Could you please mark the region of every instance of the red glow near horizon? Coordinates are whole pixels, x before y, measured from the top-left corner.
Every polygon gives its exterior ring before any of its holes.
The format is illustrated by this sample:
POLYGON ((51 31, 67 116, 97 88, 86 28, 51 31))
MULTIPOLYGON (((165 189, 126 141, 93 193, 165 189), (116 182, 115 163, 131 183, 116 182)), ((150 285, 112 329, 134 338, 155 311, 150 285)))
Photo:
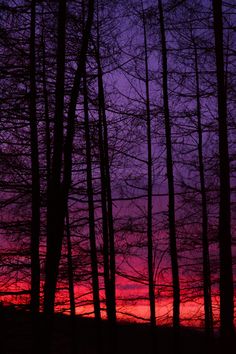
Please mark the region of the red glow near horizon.
MULTIPOLYGON (((123 255, 117 255, 117 268, 116 285, 117 307, 117 316, 118 320, 142 322, 149 322, 149 311, 147 273, 146 267, 147 263, 145 256, 145 249, 135 250, 127 258, 123 255), (127 278, 126 275, 135 276, 142 276, 141 282, 137 282, 127 278)), ((200 327, 204 327, 204 307, 202 289, 201 269, 198 268, 198 274, 189 274, 186 269, 187 263, 182 263, 183 268, 180 273, 181 289, 181 305, 180 310, 181 324, 187 326, 200 327)), ((167 256, 159 267, 156 278, 156 316, 158 325, 172 325, 172 282, 169 262, 167 256), (163 274, 163 269, 166 269, 163 274)), ((17 292, 26 290, 30 291, 30 283, 24 279, 29 279, 29 272, 26 277, 22 270, 12 273, 9 281, 9 273, 5 273, 5 278, 1 277, 0 297, 0 301, 7 304, 25 305, 29 305, 29 294, 13 295, 3 295, 4 291, 9 292, 17 292)), ((76 314, 83 316, 93 317, 92 288, 90 282, 82 280, 79 282, 75 280, 76 314)), ((70 314, 70 309, 67 277, 64 274, 64 279, 58 283, 58 290, 56 296, 56 302, 55 311, 70 314)), ((217 329, 219 322, 219 292, 218 285, 212 285, 212 300, 214 320, 214 325, 217 329)), ((100 284, 101 312, 104 319, 106 318, 105 297, 103 287, 102 267, 100 270, 100 284)), ((158 239, 162 241, 164 245, 167 240, 166 233, 162 232, 158 234, 158 239)), ((18 262, 23 264, 29 261, 26 255, 19 255, 18 262)), ((212 274, 212 280, 213 284, 220 283, 217 275, 212 274)), ((40 251, 42 257, 45 253, 45 248, 41 246, 40 251)), ((217 254, 217 248, 215 245, 211 252, 217 254)), ((43 280, 41 286, 41 294, 43 294, 43 280)), ((65 247, 63 250, 63 258, 66 254, 65 247)), ((137 235, 131 235, 133 240, 137 235)), ((200 252, 197 249, 196 254, 200 252)))
MULTIPOLYGON (((134 287, 132 293, 132 297, 141 297, 143 298, 132 302, 130 299, 130 291, 119 290, 120 283, 117 283, 117 319, 120 321, 149 322, 149 306, 147 296, 147 290, 145 286, 140 287, 139 289, 134 287)), ((200 328, 204 327, 204 308, 203 297, 196 296, 194 299, 186 299, 182 291, 182 301, 180 309, 181 317, 181 325, 200 328)), ((77 301, 76 314, 82 316, 93 317, 93 311, 92 298, 91 294, 87 294, 89 289, 85 286, 75 286, 75 293, 77 301)), ((156 311, 157 325, 172 325, 172 298, 160 298, 156 297, 156 311)), ((65 289, 57 291, 55 311, 70 315, 69 304, 68 290, 64 288, 65 289)), ((29 304, 29 295, 6 295, 0 297, 3 304, 23 305, 29 304)), ((214 295, 212 299, 214 322, 215 329, 219 324, 219 296, 214 295)), ((104 299, 104 295, 101 290, 101 308, 102 318, 106 320, 106 315, 104 299)), ((20 291, 23 287, 23 283, 22 285, 17 287, 13 286, 7 291, 20 291)), ((126 279, 123 285, 127 284, 126 279)), ((28 287, 24 284, 24 289, 28 287)), ((64 284, 59 284, 59 288, 64 284)))
MULTIPOLYGON (((129 263, 124 262, 123 256, 117 256, 117 266, 119 270, 125 276, 117 275, 116 280, 117 312, 117 319, 122 321, 149 322, 149 314, 148 287, 146 269, 146 259, 140 254, 129 256, 129 261, 134 266, 129 269, 129 263), (144 283, 135 282, 125 277, 128 274, 133 275, 137 273, 143 275, 144 283)), ((182 325, 194 327, 204 327, 204 307, 202 291, 194 290, 193 280, 201 287, 202 281, 200 277, 196 275, 194 279, 186 273, 181 272, 180 276, 181 284, 181 303, 180 312, 182 325)), ((156 297, 156 311, 157 325, 172 325, 172 306, 171 275, 170 270, 162 277, 157 278, 156 297)), ((30 291, 30 283, 25 281, 24 274, 12 274, 12 281, 8 284, 7 273, 5 281, 2 278, 0 292, 1 293, 0 301, 7 304, 25 305, 29 305, 29 294, 13 295, 2 295, 4 291, 11 292, 17 292, 26 290, 30 291)), ((81 281, 81 284, 75 282, 76 311, 77 315, 93 317, 92 288, 90 282, 81 281)), ((56 296, 56 302, 55 311, 69 314, 70 310, 68 286, 68 282, 66 278, 58 283, 58 290, 56 296)), ((219 322, 219 292, 217 286, 212 286, 212 300, 214 320, 214 325, 217 329, 219 322)), ((101 308, 102 318, 106 320, 105 297, 103 289, 103 278, 101 275, 100 280, 100 288, 101 308)), ((43 281, 41 287, 41 294, 43 294, 43 281)), ((41 254, 44 254, 45 249, 41 248, 41 254)), ((166 260, 164 261, 163 268, 167 266, 166 260)), ((215 283, 218 284, 218 279, 215 279, 215 283)), ((165 238, 165 234, 161 235, 165 238)), ((62 251, 66 254, 66 250, 62 251)))

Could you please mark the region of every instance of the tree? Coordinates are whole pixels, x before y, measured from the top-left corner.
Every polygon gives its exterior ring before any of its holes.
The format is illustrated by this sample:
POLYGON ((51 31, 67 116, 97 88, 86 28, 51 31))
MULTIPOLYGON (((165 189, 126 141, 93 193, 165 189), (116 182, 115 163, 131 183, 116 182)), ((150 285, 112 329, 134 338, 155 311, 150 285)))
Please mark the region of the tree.
POLYGON ((58 15, 57 62, 57 71, 55 101, 54 136, 53 148, 52 167, 49 184, 47 212, 47 248, 45 272, 44 301, 44 312, 49 315, 53 314, 57 279, 58 267, 60 259, 61 246, 64 230, 63 198, 61 184, 62 155, 63 151, 63 132, 64 110, 64 99, 65 53, 65 37, 66 15, 66 1, 61 0, 59 3, 58 15))
POLYGON ((217 76, 217 93, 218 115, 219 152, 220 193, 219 222, 219 239, 220 261, 220 324, 221 334, 223 338, 231 337, 234 332, 234 295, 233 282, 232 261, 231 238, 231 217, 230 194, 230 168, 229 155, 228 138, 227 115, 227 106, 225 80, 224 67, 223 34, 222 1, 213 0, 213 18, 215 41, 216 74, 217 76))
POLYGON ((152 176, 152 171, 153 167, 152 160, 152 151, 151 128, 151 119, 150 106, 149 83, 149 74, 147 44, 147 40, 146 23, 144 9, 143 5, 143 1, 141 0, 142 12, 143 29, 144 47, 145 75, 146 102, 147 139, 147 143, 148 159, 147 163, 148 169, 148 185, 147 189, 148 193, 147 218, 147 234, 148 256, 148 277, 149 291, 150 313, 150 322, 152 327, 155 328, 156 324, 155 303, 155 288, 153 270, 153 245, 152 222, 152 187, 153 183, 152 176))
POLYGON ((109 153, 108 148, 109 148, 105 98, 103 79, 103 74, 100 55, 100 44, 99 19, 98 6, 97 9, 97 30, 96 53, 97 69, 98 91, 98 111, 99 119, 98 123, 99 127, 99 143, 101 188, 103 235, 103 239, 104 243, 103 247, 104 259, 104 278, 106 297, 107 315, 109 321, 112 327, 116 322, 116 297, 115 274, 116 270, 115 261, 115 244, 114 235, 113 214, 113 210, 111 186, 109 158, 109 153))
POLYGON ((161 39, 162 55, 162 84, 164 107, 165 130, 166 140, 166 152, 167 154, 166 163, 168 186, 168 195, 169 203, 168 207, 169 227, 170 252, 171 260, 171 264, 173 287, 173 327, 178 328, 180 324, 180 294, 179 273, 178 260, 176 240, 176 232, 175 209, 174 175, 173 172, 172 144, 171 131, 171 126, 169 110, 168 85, 168 75, 167 56, 166 41, 162 1, 158 0, 159 15, 161 39))
POLYGON ((46 272, 44 303, 44 310, 46 314, 52 314, 54 311, 54 306, 57 278, 59 264, 60 260, 62 243, 64 230, 64 224, 68 195, 71 185, 72 163, 72 155, 74 134, 75 124, 76 108, 80 87, 81 79, 83 74, 86 61, 86 56, 91 28, 92 27, 94 7, 94 1, 90 0, 88 4, 88 15, 83 34, 80 53, 79 52, 78 66, 76 70, 71 91, 68 112, 67 130, 64 145, 63 142, 64 89, 65 53, 65 34, 66 12, 66 2, 60 1, 59 6, 58 29, 57 77, 56 90, 56 107, 54 131, 54 143, 51 178, 49 190, 48 211, 47 250, 45 274, 46 272), (62 168, 62 152, 64 156, 63 175, 61 182, 62 168))
POLYGON ((196 103, 197 121, 198 143, 199 174, 200 179, 200 183, 202 215, 202 248, 203 270, 203 283, 204 301, 205 323, 206 334, 212 334, 213 328, 212 299, 211 301, 211 280, 210 261, 209 252, 208 229, 208 221, 207 198, 206 191, 205 174, 203 154, 202 120, 201 113, 200 91, 199 76, 198 57, 197 46, 193 37, 192 40, 193 40, 194 52, 195 78, 196 80, 196 103))
POLYGON ((84 108, 84 121, 85 131, 86 153, 87 177, 87 194, 88 198, 89 218, 89 235, 90 247, 91 261, 92 277, 93 299, 95 318, 99 325, 101 320, 100 305, 99 287, 98 270, 97 249, 96 245, 95 222, 94 209, 93 186, 92 167, 91 146, 91 142, 89 121, 89 117, 88 96, 86 72, 86 67, 85 67, 83 79, 84 108))
POLYGON ((32 209, 31 232, 31 309, 33 313, 39 313, 40 297, 40 260, 39 256, 40 222, 40 182, 39 163, 38 140, 37 120, 36 109, 36 82, 35 51, 35 9, 36 5, 34 0, 31 3, 31 13, 30 36, 30 112, 31 156, 32 189, 32 209))

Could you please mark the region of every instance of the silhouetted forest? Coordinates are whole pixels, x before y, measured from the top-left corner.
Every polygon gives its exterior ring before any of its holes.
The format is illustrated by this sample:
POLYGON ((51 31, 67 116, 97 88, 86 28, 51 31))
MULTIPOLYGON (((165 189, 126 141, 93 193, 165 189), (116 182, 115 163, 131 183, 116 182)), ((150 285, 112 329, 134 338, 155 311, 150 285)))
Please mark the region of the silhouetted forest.
POLYGON ((187 354, 235 353, 235 320, 236 207, 236 2, 232 0, 0 0, 0 103, 0 209, 0 318, 3 354, 31 353, 110 354, 128 353, 187 354))

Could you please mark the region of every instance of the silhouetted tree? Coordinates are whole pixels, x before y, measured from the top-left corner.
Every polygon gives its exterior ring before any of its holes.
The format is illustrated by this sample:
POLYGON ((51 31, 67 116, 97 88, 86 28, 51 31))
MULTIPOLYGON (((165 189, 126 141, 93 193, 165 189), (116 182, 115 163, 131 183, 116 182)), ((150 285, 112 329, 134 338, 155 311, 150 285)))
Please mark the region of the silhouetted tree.
POLYGON ((169 109, 168 82, 168 73, 167 58, 166 39, 164 21, 163 9, 161 0, 158 0, 159 15, 161 39, 162 54, 162 84, 164 107, 165 132, 166 138, 166 151, 167 155, 166 159, 166 163, 168 186, 168 201, 169 233, 170 245, 171 267, 172 271, 173 291, 173 327, 178 328, 180 324, 180 294, 179 273, 178 260, 176 240, 176 231, 175 208, 175 201, 174 180, 173 167, 172 148, 171 125, 169 109))
POLYGON ((196 80, 196 103, 197 121, 198 143, 199 174, 200 178, 200 183, 202 215, 202 242, 203 274, 203 281, 204 301, 205 323, 205 329, 208 334, 212 334, 213 326, 212 302, 211 297, 211 276, 210 265, 209 252, 208 229, 208 221, 207 198, 206 192, 205 173, 203 155, 203 142, 201 109, 199 75, 198 54, 196 41, 192 37, 194 49, 195 78, 196 80))
POLYGON ((97 8, 97 30, 96 53, 97 69, 98 93, 99 137, 100 163, 102 203, 103 232, 104 244, 103 248, 104 256, 104 279, 106 296, 107 314, 109 321, 114 324, 116 321, 116 303, 115 270, 115 245, 114 236, 113 211, 111 185, 110 173, 109 150, 108 134, 106 112, 106 107, 104 90, 103 79, 103 74, 100 56, 100 44, 99 19, 98 6, 97 8))
POLYGON ((39 249, 40 227, 40 182, 39 163, 38 140, 37 118, 36 111, 36 70, 35 47, 35 34, 36 22, 35 13, 36 1, 31 1, 31 13, 30 36, 30 112, 31 154, 32 191, 32 206, 31 235, 31 309, 33 313, 37 313, 39 311, 40 299, 40 268, 39 249))
POLYGON ((44 301, 44 310, 46 314, 53 314, 58 271, 58 267, 60 259, 61 246, 64 230, 64 216, 62 204, 63 204, 63 193, 61 185, 62 154, 63 152, 63 132, 64 110, 64 91, 65 69, 65 40, 66 18, 66 10, 67 12, 66 1, 59 1, 58 15, 57 50, 57 73, 55 99, 54 137, 53 146, 52 169, 50 177, 48 194, 47 217, 47 248, 45 272, 44 301))
POLYGON ((94 207, 93 186, 92 165, 91 146, 91 142, 89 120, 88 93, 87 86, 86 67, 84 71, 83 82, 84 106, 84 119, 85 133, 86 153, 87 175, 87 194, 88 198, 89 218, 89 235, 90 247, 91 261, 92 277, 93 299, 95 319, 100 323, 101 318, 100 307, 99 283, 98 274, 97 246, 96 245, 95 222, 94 207))
POLYGON ((152 327, 155 327, 156 323, 155 300, 155 290, 153 270, 153 242, 152 219, 152 187, 153 183, 152 172, 153 167, 152 160, 152 149, 151 126, 150 99, 149 88, 149 74, 148 59, 147 36, 145 15, 143 1, 141 0, 142 14, 143 29, 144 49, 145 75, 146 102, 146 115, 147 137, 147 144, 148 158, 147 162, 148 170, 148 184, 147 188, 148 194, 147 217, 147 234, 148 256, 148 276, 149 292, 150 314, 150 322, 152 327))
POLYGON ((222 337, 231 337, 234 332, 234 293, 233 282, 232 261, 231 238, 231 216, 230 193, 230 167, 229 156, 228 137, 227 114, 227 107, 224 64, 223 37, 222 1, 213 0, 213 13, 215 41, 216 70, 217 78, 217 92, 218 114, 219 153, 220 190, 219 224, 219 239, 220 261, 220 327, 222 337))

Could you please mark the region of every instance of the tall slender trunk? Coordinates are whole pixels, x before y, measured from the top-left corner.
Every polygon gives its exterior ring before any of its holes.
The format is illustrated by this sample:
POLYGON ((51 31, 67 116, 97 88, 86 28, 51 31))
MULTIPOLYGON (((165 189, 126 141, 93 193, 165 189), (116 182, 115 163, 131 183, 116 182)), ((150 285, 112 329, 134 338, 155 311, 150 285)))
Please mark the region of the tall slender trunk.
POLYGON ((147 42, 146 23, 143 5, 143 1, 141 0, 142 9, 142 13, 144 42, 145 79, 146 97, 146 113, 147 141, 148 159, 147 163, 148 171, 148 199, 147 208, 148 212, 147 219, 147 233, 148 255, 148 273, 149 295, 150 317, 150 322, 152 327, 155 327, 156 323, 155 302, 155 292, 153 270, 153 244, 152 221, 152 160, 152 150, 151 127, 150 100, 149 87, 149 72, 148 61, 147 42))
POLYGON ((104 160, 103 141, 102 121, 101 112, 101 108, 99 104, 99 113, 98 111, 99 117, 99 146, 100 164, 101 186, 101 190, 102 222, 103 244, 103 262, 104 272, 103 270, 104 275, 105 297, 107 314, 107 318, 110 320, 111 319, 110 312, 110 283, 109 250, 109 239, 108 232, 107 209, 107 199, 106 195, 107 195, 105 186, 104 182, 105 178, 104 160))
POLYGON ((84 105, 84 121, 85 129, 86 151, 87 177, 87 190, 89 213, 89 229, 90 251, 91 260, 92 276, 93 301, 96 329, 96 349, 99 354, 103 353, 102 337, 101 328, 101 315, 100 304, 99 281, 98 265, 97 254, 95 224, 93 189, 92 163, 91 142, 89 120, 88 92, 87 83, 87 77, 86 68, 85 66, 83 81, 84 105))
POLYGON ((113 296, 111 287, 111 283, 110 254, 110 234, 108 218, 108 208, 107 197, 108 193, 107 188, 107 176, 104 140, 103 118, 102 95, 101 85, 102 85, 101 77, 98 72, 98 86, 99 105, 98 110, 99 120, 98 124, 99 134, 99 144, 100 166, 101 189, 102 215, 103 244, 103 256, 104 278, 105 293, 106 309, 107 317, 109 325, 108 346, 110 352, 114 352, 115 346, 115 335, 114 326, 116 322, 115 303, 113 300, 113 296))
MULTIPOLYGON (((76 71, 71 92, 68 113, 68 117, 66 137, 64 147, 64 169, 62 185, 62 202, 61 207, 62 211, 63 219, 64 220, 67 207, 69 192, 71 186, 72 172, 73 145, 75 131, 76 109, 78 98, 80 91, 81 87, 81 80, 83 76, 85 69, 87 56, 87 52, 91 30, 93 21, 94 9, 94 0, 89 0, 88 5, 88 13, 85 28, 84 26, 81 47, 79 55, 78 65, 76 71)), ((59 262, 57 266, 59 266, 59 262)))
POLYGON ((175 203, 174 180, 173 169, 172 146, 171 126, 169 109, 168 88, 168 75, 167 58, 166 39, 164 21, 163 9, 161 0, 158 1, 160 20, 161 44, 162 50, 163 90, 164 109, 165 125, 166 144, 167 156, 167 175, 168 183, 169 205, 168 207, 169 223, 170 255, 171 259, 172 272, 173 292, 173 327, 178 328, 180 324, 180 294, 179 273, 178 258, 177 251, 176 236, 175 213, 175 203))
POLYGON ((103 130, 104 136, 103 134, 104 153, 105 171, 106 177, 105 181, 104 181, 106 185, 107 203, 108 228, 109 232, 109 256, 110 278, 110 294, 111 299, 110 307, 111 319, 115 324, 116 320, 116 298, 115 275, 115 247, 114 236, 113 213, 113 207, 111 190, 110 171, 110 167, 108 149, 108 137, 106 116, 105 107, 105 101, 104 94, 103 81, 102 70, 99 64, 100 69, 99 71, 100 91, 100 103, 103 111, 102 116, 103 130))
POLYGON ((63 150, 63 123, 64 101, 64 83, 65 61, 65 31, 66 9, 66 1, 61 0, 59 4, 58 39, 57 68, 56 99, 56 119, 54 129, 54 145, 51 180, 50 179, 48 218, 48 240, 46 262, 46 271, 45 290, 44 307, 45 313, 53 314, 56 290, 57 278, 61 253, 64 230, 64 221, 66 214, 67 202, 71 184, 72 166, 73 143, 75 128, 76 108, 80 87, 81 80, 84 70, 90 34, 93 21, 94 5, 94 0, 89 0, 88 5, 88 12, 86 24, 83 33, 77 68, 75 75, 71 92, 68 113, 67 129, 64 147, 63 150), (62 150, 64 153, 64 162, 63 179, 61 183, 62 163, 62 150))
POLYGON ((205 176, 203 154, 203 148, 202 125, 201 109, 200 94, 199 75, 198 62, 198 56, 196 44, 193 38, 194 52, 195 75, 196 85, 196 97, 197 119, 198 145, 199 172, 200 182, 201 199, 202 213, 202 246, 203 268, 203 280, 204 302, 205 324, 205 330, 207 334, 212 334, 213 330, 213 316, 212 311, 211 288, 211 278, 210 263, 209 252, 208 229, 208 218, 207 201, 205 181, 205 176))
POLYGON ((39 340, 39 320, 38 316, 40 308, 40 254, 39 250, 40 242, 40 180, 39 161, 38 138, 37 116, 36 101, 36 69, 35 46, 36 20, 36 0, 31 0, 31 12, 30 35, 30 100, 29 104, 30 114, 30 131, 31 153, 31 159, 32 197, 31 201, 32 205, 31 230, 31 303, 30 301, 32 316, 32 354, 38 346, 39 340))
POLYGON ((89 231, 90 249, 91 259, 92 277, 93 299, 95 318, 99 323, 101 319, 100 308, 99 283, 98 272, 97 249, 96 244, 95 223, 94 210, 93 187, 92 176, 92 163, 90 134, 89 119, 88 95, 87 88, 87 77, 86 68, 85 68, 83 80, 84 105, 84 121, 85 129, 86 151, 87 178, 87 190, 89 213, 89 231))
POLYGON ((32 208, 31 231, 31 309, 32 313, 38 313, 40 304, 40 262, 39 253, 40 231, 40 180, 39 163, 38 140, 37 118, 36 109, 36 75, 35 52, 35 28, 36 6, 35 0, 31 1, 31 13, 30 36, 30 130, 31 152, 31 162, 32 184, 32 208))
POLYGON ((47 248, 45 274, 44 301, 44 310, 45 314, 52 315, 54 312, 54 306, 58 268, 60 258, 60 254, 64 228, 64 219, 61 206, 62 202, 61 177, 63 141, 63 128, 64 106, 65 52, 65 35, 66 13, 66 1, 61 0, 59 1, 58 24, 58 35, 57 58, 56 96, 55 112, 54 131, 53 153, 52 164, 52 169, 49 183, 47 217, 47 248))
POLYGON ((110 176, 108 155, 107 132, 106 122, 106 118, 104 119, 105 110, 104 107, 105 102, 104 101, 103 82, 102 78, 101 67, 98 71, 99 91, 99 133, 100 137, 99 141, 100 151, 100 162, 102 193, 103 225, 104 251, 104 268, 105 282, 107 302, 107 312, 109 321, 114 322, 116 321, 115 287, 115 261, 114 238, 113 218, 112 203, 110 183, 110 176))
MULTIPOLYGON (((110 276, 109 255, 109 247, 110 249, 109 240, 108 222, 107 211, 107 199, 106 182, 105 184, 106 176, 105 164, 104 149, 104 142, 103 144, 104 139, 102 113, 102 107, 99 101, 98 108, 98 127, 99 139, 98 143, 99 147, 100 178, 101 182, 101 198, 102 220, 103 246, 103 272, 104 276, 105 296, 106 305, 107 317, 109 321, 111 320, 110 309, 110 276)), ((100 98, 99 82, 98 85, 98 94, 100 98)), ((98 44, 99 46, 99 39, 97 39, 98 44)), ((98 17, 97 19, 97 27, 98 25, 98 17)), ((98 15, 98 8, 97 10, 97 17, 98 15)), ((99 31, 99 29, 96 30, 99 31)))
MULTIPOLYGON (((65 66, 65 49, 66 15, 66 0, 59 0, 58 25, 57 69, 56 88, 56 100, 55 111, 54 134, 54 145, 52 163, 52 168, 49 185, 48 196, 47 223, 47 246, 45 274, 44 301, 44 312, 47 321, 45 325, 46 330, 44 330, 45 343, 42 351, 49 354, 53 321, 52 316, 54 312, 54 307, 59 266, 61 256, 62 244, 64 232, 64 222, 66 215, 68 197, 71 183, 73 142, 75 127, 76 108, 80 87, 81 80, 84 70, 89 39, 93 20, 94 6, 94 0, 89 0, 88 5, 88 14, 85 28, 83 33, 77 68, 75 75, 71 92, 68 113, 68 121, 65 142, 63 146, 64 96, 65 66), (64 165, 62 162, 62 155, 64 152, 64 165), (63 178, 61 182, 62 168, 63 164, 63 178)), ((73 333, 73 350, 76 351, 75 338, 73 333)))
POLYGON ((105 234, 104 237, 104 255, 106 259, 103 260, 109 264, 104 263, 105 287, 107 282, 106 296, 108 296, 107 301, 107 312, 109 321, 112 323, 116 323, 116 297, 115 274, 115 247, 114 236, 113 213, 110 174, 109 156, 108 143, 108 136, 106 114, 103 80, 103 74, 100 59, 100 39, 98 15, 98 8, 97 10, 97 54, 98 76, 98 88, 99 110, 99 134, 100 160, 102 192, 103 207, 103 222, 105 234))
POLYGON ((230 169, 229 154, 228 139, 227 116, 227 112, 226 89, 224 79, 224 63, 223 40, 222 0, 213 0, 213 15, 214 23, 215 45, 216 66, 217 80, 218 119, 219 149, 220 195, 219 218, 219 238, 220 260, 220 328, 222 337, 230 337, 234 332, 234 293, 233 282, 232 261, 231 238, 231 217, 230 194, 230 169))
POLYGON ((101 67, 98 72, 99 90, 99 103, 101 110, 101 120, 100 125, 103 132, 103 139, 102 143, 103 145, 103 152, 104 174, 103 176, 104 178, 102 182, 104 185, 106 201, 107 224, 108 230, 108 239, 109 271, 109 316, 111 321, 114 322, 116 321, 116 306, 115 283, 115 251, 114 238, 113 215, 113 211, 111 191, 110 174, 109 160, 108 153, 108 146, 107 125, 106 120, 105 105, 103 83, 101 67))

